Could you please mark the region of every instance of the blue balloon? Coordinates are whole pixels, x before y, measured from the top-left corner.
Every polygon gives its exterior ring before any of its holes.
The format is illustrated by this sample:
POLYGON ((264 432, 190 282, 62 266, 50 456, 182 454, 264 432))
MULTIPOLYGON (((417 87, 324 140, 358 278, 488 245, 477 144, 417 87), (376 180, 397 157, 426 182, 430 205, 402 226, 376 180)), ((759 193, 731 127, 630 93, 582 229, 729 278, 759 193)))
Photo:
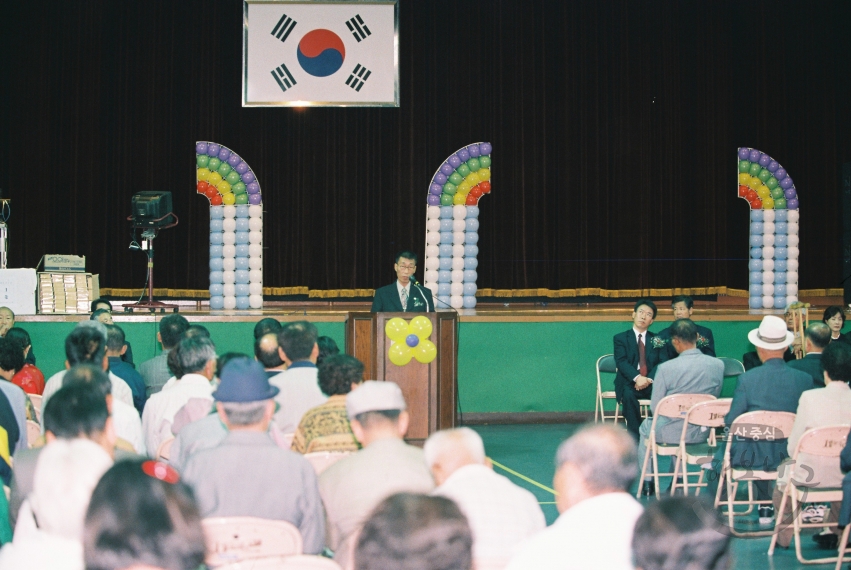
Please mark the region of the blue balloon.
POLYGON ((763 286, 758 283, 752 283, 749 288, 749 295, 752 297, 761 297, 763 293, 763 286))
POLYGON ((787 210, 775 210, 775 223, 780 222, 787 222, 788 218, 787 217, 788 213, 787 210))
POLYGON ((219 232, 223 231, 223 220, 221 219, 212 219, 210 222, 210 231, 213 232, 219 232))
POLYGON ((476 232, 479 228, 479 221, 474 218, 466 219, 466 230, 469 232, 476 232))
POLYGON ((437 304, 437 308, 451 308, 450 299, 450 295, 444 295, 442 296, 438 296, 436 306, 437 304))
POLYGON ((214 296, 210 298, 210 310, 222 310, 224 305, 224 298, 221 296, 214 296))
POLYGON ((235 268, 238 269, 247 270, 250 268, 249 259, 248 257, 237 257, 235 261, 235 268))
POLYGON ((477 272, 474 270, 464 270, 463 281, 466 283, 474 283, 477 279, 477 272))
POLYGON ((750 251, 750 256, 755 259, 757 258, 761 258, 762 256, 762 248, 758 247, 752 247, 750 251))
POLYGON ((749 271, 762 271, 763 263, 762 259, 750 259, 748 265, 749 271))
POLYGON ((235 283, 240 284, 248 284, 250 280, 250 276, 249 271, 243 270, 236 270, 235 273, 235 283))
POLYGON ((788 234, 788 224, 785 222, 776 222, 775 225, 775 234, 777 235, 784 234, 784 235, 788 234))
POLYGON ((248 310, 250 307, 250 301, 248 296, 236 297, 236 308, 239 310, 248 310))
POLYGON ((211 245, 210 248, 210 257, 222 257, 223 255, 223 246, 221 245, 211 245))
POLYGON ((761 296, 759 297, 750 297, 749 300, 749 307, 752 309, 758 309, 762 308, 762 298, 761 296))
POLYGON ((452 244, 453 242, 453 232, 449 231, 444 231, 440 233, 440 243, 443 244, 452 244))
POLYGON ((777 308, 782 308, 786 306, 786 297, 784 296, 778 296, 774 297, 774 307, 777 308))
POLYGON ((249 232, 245 231, 239 231, 235 233, 235 243, 237 244, 244 245, 249 243, 249 232))
POLYGON ((249 205, 245 204, 246 205, 236 205, 236 218, 249 218, 249 205))
POLYGON ((219 271, 223 269, 223 259, 220 257, 211 257, 210 259, 209 266, 210 270, 219 271))
POLYGON ((440 222, 440 231, 443 232, 449 232, 453 231, 453 220, 451 219, 442 219, 440 222))
POLYGON ((451 293, 451 284, 449 283, 439 283, 438 288, 438 295, 442 296, 446 296, 448 297, 451 293))
MULTIPOLYGON (((775 275, 774 282, 777 284, 785 284, 787 280, 787 275, 785 271, 775 271, 775 275)), ((775 293, 777 293, 776 289, 775 288, 775 293)))
POLYGON ((211 271, 210 274, 210 282, 211 284, 218 283, 223 283, 223 272, 221 271, 211 271))
POLYGON ((219 296, 223 296, 223 285, 220 283, 211 283, 209 290, 211 297, 219 296))
POLYGON ((221 232, 211 232, 210 235, 210 243, 213 245, 219 245, 223 244, 223 233, 221 232))
POLYGON ((464 260, 464 269, 476 269, 478 264, 477 258, 473 257, 465 257, 464 260))
POLYGON ((763 244, 763 236, 760 234, 752 234, 750 237, 749 241, 751 246, 754 247, 761 247, 763 244))
POLYGON ((249 218, 238 218, 236 221, 236 226, 235 228, 237 232, 246 232, 250 231, 249 224, 249 218))
POLYGON ((475 308, 476 304, 476 300, 475 296, 466 296, 466 294, 463 298, 463 308, 467 309, 471 309, 475 308))
POLYGON ((465 282, 463 287, 464 295, 467 296, 474 296, 477 291, 477 287, 475 283, 469 283, 465 282))
POLYGON ((477 218, 479 215, 479 207, 477 206, 468 206, 467 209, 466 214, 466 218, 477 218))
POLYGON ((751 284, 758 283, 756 284, 762 283, 762 272, 758 271, 752 271, 750 274, 750 282, 751 284))
POLYGON ((477 255, 478 253, 478 247, 475 245, 469 244, 464 246, 464 255, 468 257, 473 257, 477 255))
POLYGON ((443 244, 439 246, 439 253, 440 257, 451 257, 453 252, 452 245, 447 244, 443 244))
POLYGON ((777 259, 786 259, 788 255, 788 251, 786 247, 776 247, 775 250, 774 258, 777 259))
POLYGON ((440 215, 439 217, 441 220, 446 219, 453 219, 453 206, 440 206, 440 215))
POLYGON ((762 222, 752 222, 750 225, 750 235, 764 234, 764 226, 762 222))
POLYGON ((415 334, 410 334, 406 337, 405 341, 408 346, 413 348, 419 344, 419 337, 415 334))
POLYGON ((468 231, 465 235, 465 243, 470 244, 477 244, 479 237, 477 232, 468 231))
POLYGON ((786 233, 781 233, 783 234, 778 233, 775 237, 775 247, 786 247, 788 244, 788 237, 786 233))
POLYGON ((750 220, 753 222, 762 222, 764 219, 764 214, 763 210, 751 210, 750 215, 750 220))
POLYGON ((776 260, 775 263, 775 271, 778 272, 785 272, 787 269, 787 262, 784 258, 784 260, 776 260))
POLYGON ((211 219, 224 219, 223 206, 211 206, 210 209, 210 213, 211 219))
POLYGON ((785 298, 786 294, 787 287, 785 281, 785 274, 784 277, 784 281, 780 283, 779 278, 776 282, 774 294, 779 297, 781 296, 785 298))
POLYGON ((248 297, 250 293, 250 289, 248 284, 235 284, 235 293, 237 297, 248 297))
POLYGON ((452 270, 452 257, 439 257, 439 269, 444 270, 452 270))
POLYGON ((439 271, 438 283, 444 283, 448 284, 451 283, 451 271, 447 270, 443 270, 439 271))

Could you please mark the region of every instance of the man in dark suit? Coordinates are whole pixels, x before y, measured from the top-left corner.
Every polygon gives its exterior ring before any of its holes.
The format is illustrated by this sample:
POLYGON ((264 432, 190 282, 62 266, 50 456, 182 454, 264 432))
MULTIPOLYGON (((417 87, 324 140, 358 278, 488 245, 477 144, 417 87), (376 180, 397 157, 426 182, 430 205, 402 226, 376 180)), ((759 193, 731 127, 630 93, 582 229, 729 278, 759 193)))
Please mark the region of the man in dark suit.
POLYGON ((642 421, 638 399, 651 399, 652 391, 652 383, 657 367, 662 361, 662 352, 651 347, 655 334, 647 330, 656 317, 657 309, 653 301, 642 299, 635 303, 632 315, 633 325, 631 329, 614 336, 613 341, 617 372, 615 382, 616 397, 621 406, 628 430, 637 441, 639 437, 639 427, 642 421))
POLYGON ((394 269, 397 275, 397 281, 393 284, 382 287, 375 291, 371 312, 431 312, 435 310, 432 294, 430 290, 417 284, 414 276, 417 262, 417 255, 410 251, 406 250, 397 253, 394 269))
MULTIPOLYGON (((805 391, 814 388, 813 379, 809 374, 786 366, 783 359, 784 354, 794 339, 794 334, 787 330, 785 322, 777 316, 765 316, 758 329, 749 332, 748 339, 754 345, 763 364, 739 376, 729 413, 725 417, 726 426, 730 426, 743 413, 759 410, 779 411, 796 413, 801 394, 805 391)), ((759 470, 774 471, 787 456, 787 438, 778 438, 771 441, 756 441, 734 436, 730 458, 732 467, 747 467, 759 470)), ((723 462, 724 446, 720 446, 713 462, 713 473, 709 475, 710 496, 714 496, 723 462)), ((770 501, 771 495, 767 481, 755 481, 756 499, 770 501)), ((770 524, 774 514, 774 506, 761 506, 759 510, 760 524, 770 524)))
MULTIPOLYGON (((716 357, 714 338, 712 331, 708 328, 695 323, 698 335, 696 344, 696 348, 706 356, 716 357)), ((694 306, 693 300, 690 296, 682 295, 673 297, 671 302, 674 319, 687 319, 691 320, 694 306)), ((665 353, 664 357, 666 361, 676 358, 678 354, 671 341, 672 335, 670 326, 660 332, 657 336, 655 343, 665 353)))
POLYGON ((804 358, 788 361, 787 366, 807 373, 812 376, 815 386, 819 388, 825 387, 823 372, 821 361, 822 353, 830 343, 831 339, 831 332, 828 326, 820 322, 809 324, 804 333, 805 338, 806 354, 804 358))

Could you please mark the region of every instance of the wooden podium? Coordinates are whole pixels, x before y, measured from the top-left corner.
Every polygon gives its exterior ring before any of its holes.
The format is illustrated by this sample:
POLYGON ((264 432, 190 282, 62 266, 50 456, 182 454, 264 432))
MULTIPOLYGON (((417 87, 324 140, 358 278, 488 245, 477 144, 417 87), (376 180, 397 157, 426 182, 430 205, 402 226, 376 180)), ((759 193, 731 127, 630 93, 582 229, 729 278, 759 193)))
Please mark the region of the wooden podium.
POLYGON ((365 364, 364 376, 366 380, 394 381, 399 385, 405 398, 410 416, 410 423, 406 438, 411 443, 420 445, 434 431, 454 427, 456 423, 457 365, 457 315, 454 311, 424 313, 400 312, 365 313, 361 312, 349 312, 346 324, 346 353, 356 357, 365 364), (430 319, 433 329, 430 339, 437 347, 437 357, 430 363, 424 364, 413 359, 405 366, 397 366, 388 359, 388 352, 391 342, 385 332, 385 325, 390 318, 399 317, 409 322, 415 316, 425 316, 430 319))

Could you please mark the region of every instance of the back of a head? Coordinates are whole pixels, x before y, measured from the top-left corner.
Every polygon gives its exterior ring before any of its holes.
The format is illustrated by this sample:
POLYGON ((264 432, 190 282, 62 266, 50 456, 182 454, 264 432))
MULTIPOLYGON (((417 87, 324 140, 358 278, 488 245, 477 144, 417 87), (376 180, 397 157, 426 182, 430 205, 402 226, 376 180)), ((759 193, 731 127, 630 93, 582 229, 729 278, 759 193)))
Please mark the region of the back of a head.
POLYGON ((815 322, 810 324, 805 330, 805 335, 811 342, 816 349, 823 351, 831 342, 831 331, 829 327, 823 323, 819 322, 815 322))
POLYGON ((307 321, 296 321, 286 324, 278 335, 279 345, 290 361, 297 361, 309 359, 317 342, 318 336, 318 331, 315 325, 307 321))
POLYGON ((586 485, 590 489, 598 492, 627 491, 638 474, 636 444, 626 430, 615 426, 600 424, 593 424, 582 428, 561 444, 557 452, 556 461, 559 468, 568 462, 576 467, 582 475, 586 485))
POLYGON ((851 346, 843 342, 832 342, 825 349, 821 357, 821 364, 822 368, 833 381, 851 382, 851 346))
POLYGON ((364 364, 351 355, 338 354, 328 357, 319 365, 318 376, 319 387, 326 396, 349 394, 352 388, 352 384, 360 384, 363 380, 364 364))
POLYGON ((6 371, 17 372, 24 366, 24 360, 23 349, 18 341, 9 339, 8 333, 6 337, 0 337, 0 368, 6 371))
POLYGON ((77 326, 66 338, 65 343, 66 358, 71 366, 82 363, 92 363, 98 365, 103 361, 106 346, 106 329, 104 325, 96 321, 85 321, 77 326))
POLYGON ((160 321, 159 328, 160 337, 164 348, 170 349, 176 346, 183 334, 190 326, 186 318, 178 314, 173 314, 165 317, 160 321))
POLYGON ((194 336, 203 336, 207 338, 212 338, 210 332, 207 328, 202 325, 198 324, 190 324, 190 325, 183 334, 183 338, 194 336))
POLYGON ((70 386, 64 386, 54 394, 47 402, 43 411, 44 430, 51 433, 58 438, 70 439, 82 437, 95 440, 104 430, 109 414, 105 398, 101 390, 90 383, 76 383, 70 386))
POLYGON ((59 439, 50 443, 40 452, 34 476, 33 491, 29 497, 32 509, 41 530, 47 533, 74 540, 82 540, 85 513, 93 490, 101 476, 112 465, 112 460, 103 448, 95 443, 85 439, 63 440, 59 439))
POLYGON ((280 366, 284 363, 280 356, 278 349, 279 347, 277 334, 271 332, 255 339, 254 348, 255 358, 266 368, 275 368, 280 366))
POLYGON ((671 337, 687 344, 696 344, 698 332, 695 324, 689 319, 678 319, 672 323, 670 330, 671 337))
POLYGON ((62 387, 81 385, 86 385, 94 388, 104 398, 111 393, 111 380, 106 372, 92 364, 78 364, 69 369, 62 378, 62 387))
POLYGON ((438 431, 429 436, 424 445, 423 450, 426 461, 430 468, 439 462, 447 464, 453 471, 461 466, 471 464, 484 464, 486 460, 485 450, 481 437, 472 429, 465 427, 438 431))
POLYGON ((271 318, 264 318, 257 322, 254 328, 254 338, 256 340, 267 334, 271 333, 278 334, 283 328, 278 320, 271 318))
POLYGON ((7 332, 4 338, 19 345, 20 345, 22 352, 26 347, 31 346, 31 337, 25 329, 18 327, 13 327, 7 332))
POLYGON ((205 547, 200 515, 191 488, 178 481, 178 473, 164 464, 148 460, 127 460, 116 463, 101 479, 94 490, 85 520, 84 552, 87 570, 110 570, 138 565, 171 570, 193 570, 199 568, 204 559, 205 547))
POLYGON ((317 366, 320 366, 324 360, 332 356, 339 354, 340 350, 336 342, 333 338, 326 336, 319 336, 317 339, 317 344, 319 349, 319 353, 317 359, 317 366))
POLYGON ((356 545, 354 557, 355 570, 467 570, 472 568, 472 533, 467 520, 453 501, 442 497, 400 493, 387 498, 375 509, 363 526, 356 545))
POLYGON ((208 362, 216 359, 215 347, 209 338, 201 335, 185 337, 179 341, 175 357, 182 376, 186 374, 195 373, 202 371, 208 362))
POLYGON ((650 502, 636 523, 632 543, 635 566, 643 570, 726 570, 729 566, 728 549, 731 537, 728 529, 718 521, 716 512, 711 502, 699 497, 674 497, 650 502))
POLYGON ((126 338, 123 329, 116 325, 107 325, 107 341, 106 348, 111 352, 121 351, 126 343, 126 338))

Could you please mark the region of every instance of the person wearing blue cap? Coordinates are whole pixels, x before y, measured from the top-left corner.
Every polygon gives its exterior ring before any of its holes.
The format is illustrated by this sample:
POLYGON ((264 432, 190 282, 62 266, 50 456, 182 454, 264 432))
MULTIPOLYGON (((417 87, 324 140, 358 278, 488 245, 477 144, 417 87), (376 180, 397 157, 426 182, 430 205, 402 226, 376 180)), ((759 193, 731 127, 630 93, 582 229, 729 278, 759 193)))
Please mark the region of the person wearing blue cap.
POLYGON ((226 364, 220 375, 221 383, 214 394, 217 412, 229 433, 217 447, 198 451, 188 459, 183 476, 194 488, 202 517, 225 516, 247 516, 287 521, 297 526, 302 534, 304 553, 319 554, 325 546, 325 523, 315 470, 302 455, 279 448, 267 432, 276 408, 274 399, 279 389, 270 385, 262 364, 248 358, 237 358, 226 364))

